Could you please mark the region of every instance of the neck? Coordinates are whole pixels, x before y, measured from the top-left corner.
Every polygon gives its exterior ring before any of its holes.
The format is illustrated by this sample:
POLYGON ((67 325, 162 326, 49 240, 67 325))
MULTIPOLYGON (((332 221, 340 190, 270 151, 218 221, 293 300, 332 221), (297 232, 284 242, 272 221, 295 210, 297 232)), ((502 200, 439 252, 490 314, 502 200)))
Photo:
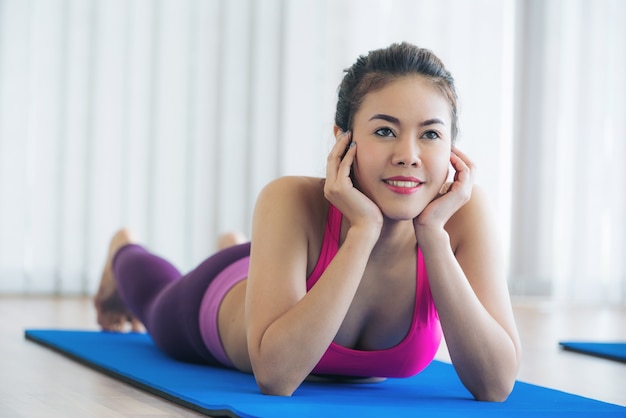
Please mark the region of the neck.
POLYGON ((417 243, 412 220, 399 221, 385 220, 378 240, 372 252, 372 256, 384 255, 392 253, 395 254, 407 249, 407 245, 414 249, 417 243))

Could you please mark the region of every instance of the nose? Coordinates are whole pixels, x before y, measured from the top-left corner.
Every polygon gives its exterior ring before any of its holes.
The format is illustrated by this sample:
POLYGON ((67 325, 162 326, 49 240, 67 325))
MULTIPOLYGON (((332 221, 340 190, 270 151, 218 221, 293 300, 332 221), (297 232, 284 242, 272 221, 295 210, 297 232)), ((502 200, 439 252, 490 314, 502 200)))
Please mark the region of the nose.
POLYGON ((393 165, 417 167, 421 165, 420 152, 419 144, 414 140, 410 138, 398 138, 395 144, 393 157, 392 160, 393 165))

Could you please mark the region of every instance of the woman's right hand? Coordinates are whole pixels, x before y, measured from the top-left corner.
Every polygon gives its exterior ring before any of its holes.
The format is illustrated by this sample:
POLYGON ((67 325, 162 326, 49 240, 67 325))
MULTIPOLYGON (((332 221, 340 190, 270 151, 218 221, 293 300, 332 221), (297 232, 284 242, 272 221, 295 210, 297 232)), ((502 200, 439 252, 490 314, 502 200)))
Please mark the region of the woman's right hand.
POLYGON ((363 193, 355 187, 351 178, 351 167, 355 160, 357 148, 356 142, 352 141, 352 131, 345 132, 338 130, 337 140, 330 153, 327 160, 326 179, 324 189, 325 196, 334 206, 338 208, 347 219, 352 227, 364 226, 369 228, 377 227, 379 233, 383 220, 382 213, 377 205, 363 193))

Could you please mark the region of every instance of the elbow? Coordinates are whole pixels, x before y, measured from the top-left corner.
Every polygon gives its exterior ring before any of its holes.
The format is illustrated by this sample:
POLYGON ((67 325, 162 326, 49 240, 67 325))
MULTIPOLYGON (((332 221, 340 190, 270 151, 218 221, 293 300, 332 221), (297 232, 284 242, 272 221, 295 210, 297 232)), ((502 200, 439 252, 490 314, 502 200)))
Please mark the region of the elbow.
POLYGON ((303 378, 299 380, 293 371, 294 368, 276 359, 275 356, 270 357, 261 355, 260 351, 249 350, 252 370, 256 383, 261 393, 265 395, 288 397, 292 395, 302 382, 303 378))
POLYGON ((277 396, 290 397, 294 393, 298 386, 290 385, 280 379, 274 378, 265 379, 258 377, 260 376, 255 375, 256 382, 258 387, 262 394, 272 396, 277 396))
POLYGON ((476 400, 486 402, 503 402, 507 400, 514 388, 521 361, 521 352, 518 344, 515 354, 515 358, 509 363, 510 367, 503 366, 492 369, 492 373, 486 376, 474 384, 473 390, 471 390, 472 394, 476 400))
POLYGON ((507 400, 513 389, 515 383, 515 379, 510 379, 499 382, 494 382, 476 389, 472 391, 472 395, 477 401, 488 402, 503 402, 507 400))
POLYGON ((266 395, 287 397, 291 396, 300 385, 301 381, 298 381, 291 376, 287 376, 271 367, 262 367, 254 369, 254 374, 257 385, 262 394, 266 395))
POLYGON ((283 385, 277 385, 265 384, 258 381, 257 380, 257 384, 262 394, 270 396, 276 396, 289 397, 294 393, 295 389, 288 388, 283 385))

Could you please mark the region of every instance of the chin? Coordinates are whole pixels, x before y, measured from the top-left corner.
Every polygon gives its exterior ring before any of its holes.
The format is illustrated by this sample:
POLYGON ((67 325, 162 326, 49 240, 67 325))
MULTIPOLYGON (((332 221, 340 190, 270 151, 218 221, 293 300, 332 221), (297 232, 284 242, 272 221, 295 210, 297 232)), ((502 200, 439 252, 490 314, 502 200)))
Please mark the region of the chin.
POLYGON ((422 208, 418 211, 415 209, 401 208, 403 209, 394 209, 388 208, 386 209, 382 209, 383 216, 387 219, 394 221, 407 221, 412 220, 418 216, 421 212, 422 208))

